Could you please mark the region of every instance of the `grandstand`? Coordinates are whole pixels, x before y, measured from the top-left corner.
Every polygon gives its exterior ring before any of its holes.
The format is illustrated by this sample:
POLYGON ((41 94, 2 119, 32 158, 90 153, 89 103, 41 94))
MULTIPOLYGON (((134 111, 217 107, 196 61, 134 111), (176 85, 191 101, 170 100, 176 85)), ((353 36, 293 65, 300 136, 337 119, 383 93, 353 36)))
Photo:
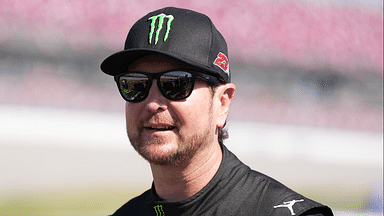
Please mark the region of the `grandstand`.
MULTIPOLYGON (((330 4, 315 4, 303 1, 246 1, 239 3, 230 1, 218 5, 214 2, 182 1, 175 6, 191 8, 208 14, 227 39, 230 48, 231 66, 234 83, 238 85, 237 97, 233 105, 232 118, 244 120, 246 119, 288 124, 306 124, 324 127, 339 127, 351 129, 377 131, 381 130, 382 79, 383 73, 382 37, 383 33, 381 8, 376 6, 359 7, 346 3, 330 4)), ((150 1, 146 4, 139 1, 131 1, 128 5, 121 1, 112 2, 98 1, 52 1, 32 2, 9 1, 2 3, 0 21, 2 25, 0 40, 1 66, 0 65, 1 87, 0 103, 4 103, 96 109, 113 111, 118 109, 119 98, 114 88, 100 72, 98 67, 101 60, 109 54, 122 49, 122 43, 130 26, 144 13, 167 4, 163 2, 150 1), (12 93, 6 90, 13 88, 12 93)))

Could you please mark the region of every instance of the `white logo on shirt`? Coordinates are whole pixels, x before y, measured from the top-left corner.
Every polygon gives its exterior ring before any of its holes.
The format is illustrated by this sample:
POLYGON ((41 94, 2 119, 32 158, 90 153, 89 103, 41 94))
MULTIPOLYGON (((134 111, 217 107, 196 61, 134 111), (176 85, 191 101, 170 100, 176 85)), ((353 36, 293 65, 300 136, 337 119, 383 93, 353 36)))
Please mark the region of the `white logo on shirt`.
POLYGON ((283 204, 275 206, 273 207, 276 208, 282 207, 286 207, 290 210, 291 214, 291 215, 295 215, 294 211, 293 210, 293 205, 297 202, 303 202, 304 200, 302 199, 300 200, 294 200, 286 202, 283 202, 283 204))

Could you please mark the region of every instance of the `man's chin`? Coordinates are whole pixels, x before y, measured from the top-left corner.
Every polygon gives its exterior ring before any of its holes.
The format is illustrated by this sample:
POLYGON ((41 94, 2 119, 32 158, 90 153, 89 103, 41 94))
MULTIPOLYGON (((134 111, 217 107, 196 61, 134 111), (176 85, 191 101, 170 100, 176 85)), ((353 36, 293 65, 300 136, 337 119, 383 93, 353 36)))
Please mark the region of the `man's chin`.
POLYGON ((143 146, 136 148, 136 151, 146 160, 151 164, 167 166, 176 165, 178 165, 189 159, 191 156, 192 152, 188 151, 188 148, 184 149, 180 149, 180 147, 176 145, 177 146, 170 144, 162 144, 156 143, 158 144, 151 144, 143 146))
POLYGON ((207 146, 208 146, 207 137, 210 137, 208 131, 200 137, 196 135, 191 137, 188 139, 181 139, 182 136, 149 136, 151 137, 141 135, 137 136, 129 136, 132 145, 139 154, 146 160, 151 164, 167 166, 172 166, 179 165, 191 160, 196 154, 207 146))
POLYGON ((164 166, 176 166, 182 163, 186 160, 186 157, 184 156, 180 156, 180 154, 176 153, 163 154, 153 153, 149 151, 143 150, 145 151, 139 151, 139 154, 146 160, 150 163, 152 164, 164 166))

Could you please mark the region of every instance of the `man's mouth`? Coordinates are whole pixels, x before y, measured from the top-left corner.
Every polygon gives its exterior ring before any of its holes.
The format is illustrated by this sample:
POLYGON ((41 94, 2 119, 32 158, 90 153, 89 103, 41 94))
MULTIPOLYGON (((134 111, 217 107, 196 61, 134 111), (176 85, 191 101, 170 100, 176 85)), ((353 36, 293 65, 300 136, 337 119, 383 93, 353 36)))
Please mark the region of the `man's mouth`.
POLYGON ((163 131, 172 130, 176 128, 177 127, 171 126, 163 126, 161 127, 145 127, 146 129, 159 131, 163 131))

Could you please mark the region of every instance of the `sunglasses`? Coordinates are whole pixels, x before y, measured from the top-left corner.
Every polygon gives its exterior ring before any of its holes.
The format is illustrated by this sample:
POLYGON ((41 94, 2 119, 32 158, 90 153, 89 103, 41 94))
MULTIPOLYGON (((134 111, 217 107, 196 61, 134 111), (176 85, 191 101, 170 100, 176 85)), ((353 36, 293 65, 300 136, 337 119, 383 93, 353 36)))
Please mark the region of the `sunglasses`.
POLYGON ((172 70, 156 73, 137 72, 135 71, 122 74, 115 76, 115 80, 117 84, 119 91, 121 95, 126 101, 131 102, 140 102, 146 99, 149 93, 152 83, 153 79, 156 79, 158 88, 165 98, 175 101, 184 99, 190 96, 194 88, 195 83, 197 76, 207 81, 216 85, 225 82, 213 76, 207 74, 194 71, 186 71, 178 69, 176 70, 172 70))

